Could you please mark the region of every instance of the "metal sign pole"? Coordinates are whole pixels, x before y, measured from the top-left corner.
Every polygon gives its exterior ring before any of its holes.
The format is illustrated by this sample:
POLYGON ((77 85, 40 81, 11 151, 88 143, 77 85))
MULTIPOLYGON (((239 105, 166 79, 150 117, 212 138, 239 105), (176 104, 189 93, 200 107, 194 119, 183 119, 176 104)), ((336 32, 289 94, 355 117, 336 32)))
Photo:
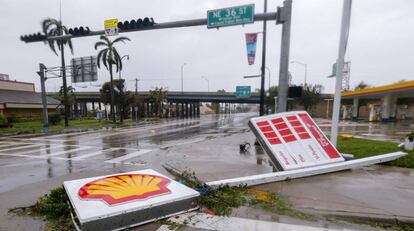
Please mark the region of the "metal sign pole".
POLYGON ((337 63, 336 74, 335 96, 334 99, 332 120, 331 135, 331 142, 335 147, 337 143, 338 128, 340 109, 341 95, 342 85, 342 81, 344 66, 344 58, 346 51, 347 43, 349 32, 351 12, 351 8, 352 0, 344 0, 343 5, 343 10, 341 26, 341 30, 337 63))
POLYGON ((292 4, 292 0, 285 0, 283 8, 278 12, 282 14, 277 17, 280 17, 283 24, 282 33, 282 37, 280 65, 278 94, 278 98, 277 111, 278 113, 287 111, 288 90, 289 84, 289 60, 290 40, 291 22, 292 4))

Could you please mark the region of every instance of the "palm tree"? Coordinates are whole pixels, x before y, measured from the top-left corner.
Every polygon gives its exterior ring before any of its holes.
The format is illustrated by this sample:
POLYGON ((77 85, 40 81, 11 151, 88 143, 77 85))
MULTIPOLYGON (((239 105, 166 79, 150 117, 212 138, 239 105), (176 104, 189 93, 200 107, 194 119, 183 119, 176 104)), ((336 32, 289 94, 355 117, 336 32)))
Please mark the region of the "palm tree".
MULTIPOLYGON (((56 52, 55 43, 57 44, 58 49, 61 53, 61 67, 63 84, 64 94, 64 100, 65 122, 65 126, 68 126, 69 109, 68 98, 67 88, 66 73, 65 67, 64 46, 68 45, 71 52, 73 55, 73 47, 70 38, 63 38, 65 39, 53 40, 48 40, 47 42, 51 50, 57 55, 59 54, 56 52)), ((42 21, 42 27, 44 34, 49 37, 66 35, 69 34, 67 27, 62 24, 62 21, 50 18, 49 18, 42 21)))
POLYGON ((157 87, 153 90, 150 90, 150 98, 151 100, 154 104, 154 110, 157 115, 161 117, 163 117, 163 105, 165 101, 167 92, 168 92, 166 88, 160 87, 161 88, 157 87))
POLYGON ((107 37, 101 34, 100 39, 102 40, 95 43, 95 51, 101 46, 105 47, 98 52, 97 59, 97 65, 99 69, 101 61, 110 73, 110 83, 111 105, 111 109, 112 119, 115 124, 116 121, 115 117, 114 102, 114 97, 113 74, 113 64, 116 68, 116 72, 122 70, 122 62, 121 57, 118 52, 114 45, 119 42, 125 43, 126 40, 130 41, 130 39, 126 37, 119 37, 112 41, 107 37))

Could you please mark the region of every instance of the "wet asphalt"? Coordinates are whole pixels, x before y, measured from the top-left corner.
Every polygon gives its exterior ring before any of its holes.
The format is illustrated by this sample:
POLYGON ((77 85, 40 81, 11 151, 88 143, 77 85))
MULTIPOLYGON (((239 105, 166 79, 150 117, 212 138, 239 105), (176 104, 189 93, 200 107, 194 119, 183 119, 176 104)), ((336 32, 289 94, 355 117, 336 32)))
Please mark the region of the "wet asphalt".
MULTIPOLYGON (((34 220, 29 222, 12 215, 5 215, 8 208, 29 205, 50 188, 61 185, 64 180, 151 168, 168 175, 163 166, 167 164, 182 171, 185 170, 194 171, 201 180, 208 181, 272 172, 273 170, 268 158, 261 148, 253 146, 246 152, 239 151, 239 144, 245 142, 254 143, 255 137, 246 124, 255 113, 244 113, 227 115, 207 115, 197 118, 176 120, 172 119, 140 123, 124 127, 50 135, 5 137, 0 139, 0 211, 3 215, 0 219, 0 224, 7 220, 12 220, 6 230, 17 228, 21 230, 37 230, 25 228, 24 224, 32 228, 38 223, 37 229, 42 231, 43 223, 34 220)), ((318 178, 306 178, 283 183, 264 185, 261 189, 292 196, 293 205, 304 209, 315 208, 333 213, 337 210, 348 210, 364 216, 364 212, 380 215, 400 216, 413 220, 414 211, 408 202, 414 200, 414 186, 411 180, 414 175, 414 170, 382 167, 374 169, 370 168, 318 176, 318 178), (376 195, 376 199, 371 199, 370 193, 376 195), (380 194, 375 193, 378 188, 382 190, 380 194), (337 202, 337 207, 332 207, 333 202, 337 202), (388 203, 391 199, 399 203, 388 203), (377 203, 382 200, 388 202, 377 203), (359 193, 364 191, 368 194, 359 193), (302 194, 307 191, 311 193, 302 194)), ((414 129, 411 122, 393 124, 341 122, 340 133, 352 134, 358 137, 396 141, 414 129)), ((330 125, 329 120, 317 119, 324 132, 329 133, 330 125)))

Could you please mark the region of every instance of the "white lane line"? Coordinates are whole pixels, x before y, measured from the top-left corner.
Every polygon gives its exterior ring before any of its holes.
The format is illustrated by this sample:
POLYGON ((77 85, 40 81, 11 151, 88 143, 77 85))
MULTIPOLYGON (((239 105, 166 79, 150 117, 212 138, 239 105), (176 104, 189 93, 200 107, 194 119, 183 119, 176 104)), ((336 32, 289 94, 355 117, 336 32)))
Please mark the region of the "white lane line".
POLYGON ((42 156, 36 156, 28 155, 14 154, 10 154, 0 153, 0 156, 5 156, 20 157, 28 158, 39 159, 48 159, 42 156))
POLYGON ((0 148, 2 148, 15 145, 22 144, 31 144, 33 143, 28 143, 14 142, 0 142, 1 146, 0 144, 0 148), (3 144, 4 143, 6 144, 3 144))
POLYGON ((29 141, 34 142, 38 141, 47 142, 63 142, 67 140, 61 139, 47 139, 35 138, 31 138, 29 139, 20 139, 18 140, 29 141))
POLYGON ((110 149, 101 150, 87 154, 78 156, 74 158, 71 159, 76 161, 79 160, 83 160, 90 157, 103 154, 106 152, 113 151, 121 150, 123 148, 108 148, 110 149))
POLYGON ((67 154, 71 153, 85 150, 90 149, 90 147, 81 147, 73 149, 63 151, 50 154, 42 155, 39 156, 43 157, 52 157, 54 156, 67 154))
POLYGON ((159 149, 165 149, 178 146, 190 144, 199 142, 204 141, 207 139, 205 138, 200 138, 198 139, 190 140, 188 141, 174 144, 161 146, 159 149))
MULTIPOLYGON (((200 213, 196 213, 188 213, 181 215, 172 217, 168 220, 175 223, 186 225, 185 226, 204 230, 227 231, 238 231, 242 230, 251 231, 273 231, 277 230, 290 231, 294 231, 298 230, 305 231, 324 231, 328 230, 335 231, 345 230, 343 229, 337 229, 299 225, 267 221, 258 220, 243 218, 236 217, 232 217, 214 216, 200 213)), ((163 225, 156 231, 171 231, 167 225, 163 225)), ((350 231, 355 229, 346 229, 346 230, 350 231)))
MULTIPOLYGON (((49 147, 43 147, 41 148, 36 150, 32 150, 21 152, 15 153, 18 155, 29 155, 27 154, 35 153, 39 152, 39 153, 43 152, 47 152, 49 150, 65 147, 64 145, 53 145, 49 147)), ((2 150, 0 150, 0 153, 2 153, 2 150)), ((6 154, 8 153, 4 153, 2 154, 6 154)))
POLYGON ((141 150, 134 152, 131 153, 120 157, 105 161, 105 163, 119 163, 132 158, 145 154, 149 152, 154 151, 154 150, 145 149, 141 149, 141 150))
POLYGON ((0 152, 4 152, 16 150, 28 148, 32 148, 39 147, 43 146, 43 144, 31 144, 33 145, 19 146, 21 147, 10 148, 4 149, 0 149, 0 152))

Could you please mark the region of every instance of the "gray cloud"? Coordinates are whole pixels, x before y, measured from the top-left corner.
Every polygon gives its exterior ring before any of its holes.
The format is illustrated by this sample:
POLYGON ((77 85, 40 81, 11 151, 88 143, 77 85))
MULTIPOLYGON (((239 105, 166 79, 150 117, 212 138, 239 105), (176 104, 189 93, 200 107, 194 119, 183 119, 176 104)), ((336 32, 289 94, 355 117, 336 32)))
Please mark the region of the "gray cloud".
MULTIPOLYGON (((158 86, 165 86, 172 90, 180 90, 180 65, 185 62, 185 90, 207 90, 206 82, 200 76, 204 76, 209 79, 211 90, 225 89, 232 92, 236 85, 250 85, 254 88, 259 87, 259 79, 242 79, 244 75, 258 74, 260 69, 261 36, 259 34, 258 55, 255 65, 248 67, 245 48, 244 33, 261 31, 262 23, 209 30, 204 26, 188 28, 129 33, 124 34, 131 38, 132 42, 119 46, 120 53, 131 55, 130 61, 126 61, 123 75, 128 81, 128 89, 134 89, 133 79, 137 77, 142 79, 139 88, 145 90, 158 86)), ((352 61, 351 78, 351 86, 362 80, 374 85, 392 83, 400 79, 413 79, 414 23, 414 1, 406 0, 360 0, 353 3, 352 21, 347 58, 352 61)), ((42 43, 25 44, 18 39, 20 35, 40 31, 40 20, 49 17, 59 18, 59 0, 0 0, 0 23, 1 39, 0 72, 10 74, 12 79, 38 83, 38 78, 35 72, 40 61, 49 66, 59 66, 59 59, 42 43)), ((308 64, 308 82, 324 84, 326 92, 333 92, 334 80, 326 78, 337 55, 342 4, 341 0, 293 0, 293 12, 291 54, 291 60, 297 60, 308 64)), ((127 20, 140 17, 151 16, 158 22, 205 17, 207 10, 241 4, 256 3, 256 12, 262 12, 264 1, 222 0, 201 1, 197 0, 174 0, 135 1, 127 0, 112 1, 106 0, 62 0, 63 8, 63 22, 70 27, 85 25, 97 30, 103 28, 103 20, 110 18, 117 18, 127 20)), ((281 28, 273 22, 268 22, 268 45, 267 66, 271 69, 272 85, 278 82, 278 74, 281 28)), ((94 55, 93 43, 97 41, 98 37, 74 39, 75 57, 94 55)), ((290 69, 293 75, 293 82, 298 84, 303 82, 303 67, 293 64, 290 69)), ((60 80, 49 80, 47 85, 48 91, 60 87, 60 80)), ((269 0, 269 12, 282 4, 282 0, 269 0)), ((99 82, 107 81, 109 77, 105 70, 100 70, 99 75, 99 82)), ((67 52, 68 62, 72 56, 67 52)))

